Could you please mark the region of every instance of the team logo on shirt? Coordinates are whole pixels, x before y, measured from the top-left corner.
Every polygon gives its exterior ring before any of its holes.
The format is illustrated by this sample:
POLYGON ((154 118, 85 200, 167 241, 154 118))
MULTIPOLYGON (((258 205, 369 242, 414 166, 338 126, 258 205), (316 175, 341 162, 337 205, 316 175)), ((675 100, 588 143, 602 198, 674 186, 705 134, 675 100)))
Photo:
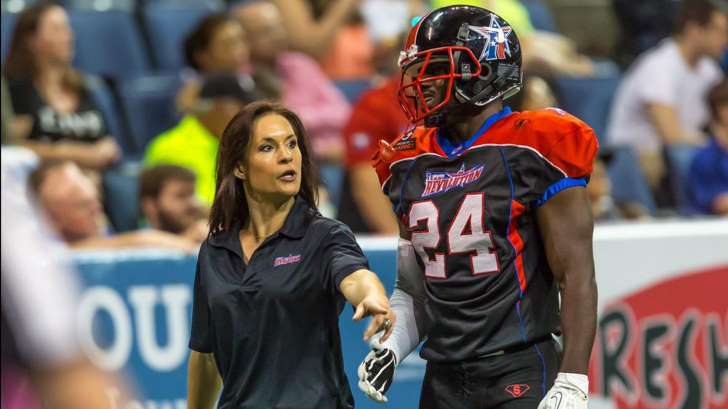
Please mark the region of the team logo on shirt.
POLYGON ((421 197, 427 197, 454 189, 459 188, 476 181, 481 177, 484 169, 484 165, 475 166, 469 169, 465 169, 464 162, 460 169, 456 172, 425 172, 425 187, 421 197))
POLYGON ((506 391, 514 397, 517 398, 525 394, 530 388, 531 387, 527 384, 511 384, 513 385, 508 385, 505 389, 506 391))
POLYGON ((292 255, 281 257, 276 257, 274 260, 274 267, 276 267, 284 265, 296 263, 300 262, 301 258, 301 257, 300 253, 299 255, 292 255))

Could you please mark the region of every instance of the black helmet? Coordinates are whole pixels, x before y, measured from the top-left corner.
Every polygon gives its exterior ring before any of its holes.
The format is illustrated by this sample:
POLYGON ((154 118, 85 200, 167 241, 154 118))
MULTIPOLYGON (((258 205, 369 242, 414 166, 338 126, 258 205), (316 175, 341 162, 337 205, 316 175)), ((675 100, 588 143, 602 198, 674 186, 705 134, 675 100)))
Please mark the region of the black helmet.
POLYGON ((474 112, 498 98, 506 99, 519 91, 522 81, 520 44, 516 34, 505 20, 489 10, 473 6, 460 5, 436 9, 421 19, 409 33, 404 50, 400 53, 399 64, 402 71, 402 79, 399 95, 400 102, 410 120, 415 123, 424 119, 427 126, 439 126, 447 112, 470 110, 474 112), (447 79, 443 100, 432 107, 428 106, 422 88, 423 83, 447 79), (414 75, 405 75, 408 69, 417 63, 423 63, 414 75), (440 70, 435 69, 434 64, 440 64, 440 70))

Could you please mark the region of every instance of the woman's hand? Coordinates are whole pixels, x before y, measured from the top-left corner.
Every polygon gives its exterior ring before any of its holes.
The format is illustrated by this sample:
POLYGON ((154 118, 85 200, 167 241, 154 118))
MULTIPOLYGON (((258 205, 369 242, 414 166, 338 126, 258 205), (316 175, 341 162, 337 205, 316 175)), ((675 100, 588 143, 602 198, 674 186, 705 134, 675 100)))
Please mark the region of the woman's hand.
POLYGON ((387 295, 381 282, 377 276, 371 271, 364 269, 360 269, 346 277, 340 284, 340 289, 342 293, 349 302, 356 307, 356 311, 352 319, 359 320, 367 316, 374 317, 364 334, 364 340, 368 341, 372 336, 380 331, 384 331, 384 335, 381 337, 380 342, 384 341, 391 335, 396 319, 395 315, 390 306, 387 295))
POLYGON ((356 308, 353 320, 357 321, 367 316, 374 317, 364 333, 364 340, 367 341, 376 333, 383 331, 384 333, 378 342, 384 342, 391 334, 393 330, 396 317, 390 306, 386 297, 378 294, 374 294, 364 298, 356 308))

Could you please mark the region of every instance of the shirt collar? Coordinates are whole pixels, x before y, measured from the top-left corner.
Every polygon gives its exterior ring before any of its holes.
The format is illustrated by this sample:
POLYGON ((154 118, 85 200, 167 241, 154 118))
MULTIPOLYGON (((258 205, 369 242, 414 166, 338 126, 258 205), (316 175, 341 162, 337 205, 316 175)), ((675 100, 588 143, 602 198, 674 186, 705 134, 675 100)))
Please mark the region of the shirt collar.
MULTIPOLYGON (((299 239, 303 238, 310 222, 318 213, 306 203, 307 202, 298 195, 283 225, 280 230, 272 235, 271 239, 280 234, 292 239, 299 239)), ((210 245, 227 249, 243 257, 239 235, 241 228, 241 223, 235 223, 231 229, 216 233, 210 237, 208 241, 210 245)))
POLYGON ((480 137, 494 124, 503 118, 509 115, 512 111, 510 107, 504 106, 502 110, 493 114, 487 118, 478 130, 467 140, 461 143, 453 142, 444 137, 442 137, 438 128, 437 135, 437 142, 448 157, 452 157, 458 155, 466 150, 480 137))

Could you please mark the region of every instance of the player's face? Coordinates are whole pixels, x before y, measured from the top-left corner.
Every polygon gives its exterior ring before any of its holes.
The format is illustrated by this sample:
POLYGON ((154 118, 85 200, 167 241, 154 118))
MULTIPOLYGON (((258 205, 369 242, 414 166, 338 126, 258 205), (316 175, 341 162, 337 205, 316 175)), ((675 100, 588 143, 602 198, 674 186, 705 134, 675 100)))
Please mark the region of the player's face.
POLYGON ((431 109, 441 103, 445 99, 448 79, 442 78, 438 79, 428 80, 428 77, 432 77, 450 74, 450 66, 449 59, 440 57, 433 56, 427 64, 423 61, 416 62, 404 69, 402 81, 402 86, 406 86, 412 84, 419 78, 421 85, 422 95, 424 101, 418 96, 417 87, 415 86, 405 88, 405 96, 411 99, 417 107, 418 112, 424 111, 424 107, 431 109))
POLYGON ((243 178, 247 194, 261 201, 277 201, 295 196, 299 192, 301 184, 301 173, 302 155, 294 129, 285 117, 277 114, 268 114, 257 119, 253 128, 253 135, 249 144, 243 178))

